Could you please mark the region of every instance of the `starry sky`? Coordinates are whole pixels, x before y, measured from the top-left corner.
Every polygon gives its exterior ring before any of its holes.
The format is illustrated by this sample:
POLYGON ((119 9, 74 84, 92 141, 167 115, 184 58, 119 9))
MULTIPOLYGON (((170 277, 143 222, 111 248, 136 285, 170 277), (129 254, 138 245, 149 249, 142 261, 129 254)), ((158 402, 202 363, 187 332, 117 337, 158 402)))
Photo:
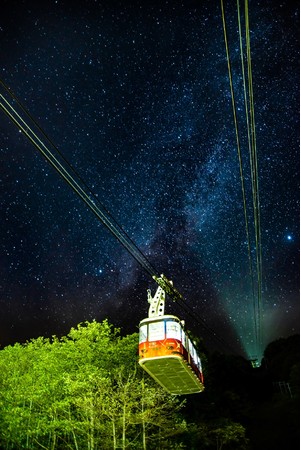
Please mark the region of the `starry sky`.
MULTIPOLYGON (((187 327, 207 344, 221 350, 223 344, 248 357, 259 354, 270 341, 299 332, 299 7, 298 1, 249 0, 250 32, 259 183, 262 256, 262 342, 259 351, 254 346, 254 299, 250 274, 241 185, 220 2, 209 0, 118 1, 2 0, 0 24, 1 79, 6 83, 89 186, 93 192, 158 270, 172 280, 196 316, 187 316, 176 303, 167 301, 166 312, 185 318, 187 327), (218 339, 206 332, 196 317, 201 317, 218 339)), ((0 130, 1 169, 0 300, 0 346, 40 336, 63 335, 79 322, 107 317, 125 333, 134 332, 148 311, 146 289, 156 290, 156 284, 1 111, 0 130)), ((252 205, 249 160, 246 138, 236 1, 226 0, 225 12, 235 94, 241 136, 247 203, 253 257, 255 252, 252 231, 252 205)))

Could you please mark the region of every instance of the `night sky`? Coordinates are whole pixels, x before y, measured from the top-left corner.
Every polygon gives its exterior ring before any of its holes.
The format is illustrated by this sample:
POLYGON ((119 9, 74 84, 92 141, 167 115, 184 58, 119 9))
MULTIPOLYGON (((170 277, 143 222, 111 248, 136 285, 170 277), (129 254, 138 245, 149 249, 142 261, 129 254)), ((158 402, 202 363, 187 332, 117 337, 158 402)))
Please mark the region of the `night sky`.
MULTIPOLYGON (((0 33, 1 78, 12 90, 100 200, 158 270, 172 280, 196 316, 191 317, 173 302, 167 301, 166 312, 185 318, 187 327, 208 345, 223 351, 223 343, 231 346, 233 350, 248 357, 257 356, 271 340, 299 333, 299 1, 249 0, 250 32, 258 162, 262 253, 262 343, 259 349, 254 344, 254 299, 250 274, 240 175, 233 118, 220 1, 63 1, 3 0, 1 4, 0 33), (208 335, 196 317, 201 317, 218 339, 208 335)), ((1 168, 0 301, 0 346, 40 336, 63 335, 80 321, 107 318, 125 333, 136 332, 140 320, 148 316, 147 289, 155 290, 157 285, 10 121, 1 111, 0 128, 1 168)), ((252 258, 255 254, 253 233, 249 159, 246 138, 236 1, 225 0, 225 10, 234 86, 241 138, 248 213, 251 230, 252 258)))

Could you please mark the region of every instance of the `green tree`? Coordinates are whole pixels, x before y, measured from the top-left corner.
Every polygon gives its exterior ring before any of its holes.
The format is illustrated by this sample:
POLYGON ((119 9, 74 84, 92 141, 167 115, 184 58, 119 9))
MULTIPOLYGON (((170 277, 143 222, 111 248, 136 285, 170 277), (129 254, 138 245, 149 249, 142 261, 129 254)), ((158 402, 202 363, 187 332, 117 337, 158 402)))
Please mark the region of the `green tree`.
POLYGON ((71 329, 69 334, 61 339, 54 337, 50 340, 42 338, 35 339, 23 345, 18 344, 6 348, 0 351, 0 447, 7 449, 45 449, 49 450, 64 449, 87 450, 124 448, 131 449, 144 449, 176 447, 176 439, 185 430, 186 424, 179 415, 182 405, 177 398, 170 396, 149 377, 144 378, 144 373, 137 363, 138 334, 120 337, 119 331, 106 321, 99 323, 95 321, 83 323, 71 329))
POLYGON ((248 440, 245 434, 245 428, 240 424, 227 420, 223 421, 215 427, 210 430, 209 434, 215 441, 216 446, 216 450, 222 450, 222 448, 227 447, 231 449, 237 449, 244 450, 248 448, 248 440))

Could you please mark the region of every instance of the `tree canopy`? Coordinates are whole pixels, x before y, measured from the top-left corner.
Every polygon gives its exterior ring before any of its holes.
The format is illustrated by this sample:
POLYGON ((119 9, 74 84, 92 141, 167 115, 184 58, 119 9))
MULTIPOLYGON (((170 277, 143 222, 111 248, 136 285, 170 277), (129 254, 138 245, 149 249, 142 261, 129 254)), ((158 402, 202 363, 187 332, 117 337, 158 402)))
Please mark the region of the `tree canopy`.
POLYGON ((37 338, 23 345, 17 344, 4 348, 0 353, 0 380, 1 388, 0 407, 1 447, 9 449, 41 448, 50 449, 81 449, 154 448, 159 440, 163 442, 184 430, 185 426, 176 414, 181 409, 181 402, 163 391, 149 379, 144 379, 144 375, 137 364, 138 334, 121 337, 116 329, 105 320, 101 324, 95 321, 83 323, 72 329, 68 335, 60 339, 56 337, 51 339, 37 338))
MULTIPOLYGON (((207 354, 203 359, 205 376, 205 393, 182 397, 171 396, 156 383, 138 366, 138 333, 122 337, 119 330, 105 320, 100 323, 96 321, 82 323, 71 329, 67 336, 47 338, 40 337, 23 344, 18 343, 0 350, 0 448, 5 450, 32 449, 63 450, 157 449, 222 450, 242 450, 250 448, 250 439, 253 433, 256 441, 256 417, 266 417, 265 410, 268 401, 272 401, 271 390, 267 389, 267 371, 254 369, 245 359, 231 355, 207 354)), ((283 411, 289 411, 290 432, 297 440, 296 418, 298 413, 293 413, 296 403, 295 399, 286 398, 276 405, 280 417, 283 411)), ((296 377, 296 347, 290 339, 287 344, 292 350, 289 358, 283 358, 285 367, 276 373, 285 373, 287 382, 296 377)), ((267 348, 265 355, 272 370, 279 361, 279 352, 284 356, 288 347, 281 341, 267 348)), ((266 439, 263 449, 278 448, 273 440, 270 448, 266 439)), ((287 437, 278 426, 279 442, 287 437)), ((260 449, 260 440, 257 440, 255 449, 260 449)))

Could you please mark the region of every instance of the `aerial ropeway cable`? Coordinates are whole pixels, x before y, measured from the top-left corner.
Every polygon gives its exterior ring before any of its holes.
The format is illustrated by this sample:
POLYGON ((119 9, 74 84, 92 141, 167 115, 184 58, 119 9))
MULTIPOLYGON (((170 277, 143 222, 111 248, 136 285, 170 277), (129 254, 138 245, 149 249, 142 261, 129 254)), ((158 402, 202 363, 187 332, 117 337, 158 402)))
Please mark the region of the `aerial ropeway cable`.
MULTIPOLYGON (((157 271, 151 262, 114 218, 100 201, 76 170, 63 155, 56 146, 4 82, 0 79, 0 86, 4 87, 5 95, 0 92, 0 107, 14 124, 43 156, 103 224, 151 277, 158 285, 157 294, 162 297, 162 293, 166 294, 197 322, 198 322, 207 333, 224 348, 231 349, 230 345, 221 337, 185 302, 183 297, 168 279, 157 271)), ((162 386, 171 393, 178 395, 200 392, 204 389, 203 375, 200 359, 183 325, 183 321, 174 316, 158 314, 145 319, 140 322, 139 364, 162 386)), ((256 302, 253 262, 251 247, 251 228, 249 222, 247 208, 247 200, 240 137, 234 92, 223 1, 221 0, 222 15, 233 113, 240 173, 248 251, 250 273, 252 282, 255 332, 255 338, 258 347, 261 341, 262 287, 262 267, 259 190, 253 89, 248 8, 248 0, 245 0, 245 15, 247 58, 247 72, 248 84, 245 76, 239 1, 237 0, 238 21, 243 79, 251 178, 254 228, 256 256, 257 298, 256 302)))
MULTIPOLYGON (((77 172, 68 162, 58 149, 34 120, 31 116, 16 98, 15 96, 11 94, 12 99, 16 101, 21 110, 32 123, 35 127, 36 131, 32 130, 32 125, 27 122, 2 94, 0 94, 1 100, 1 108, 5 113, 13 122, 62 177, 67 183, 87 205, 97 217, 132 255, 136 260, 152 277, 156 275, 156 271, 147 258, 100 202, 77 172), (38 136, 37 131, 46 139, 46 143, 38 136), (49 143, 53 149, 49 149, 49 143), (53 152, 55 149, 56 155, 53 152)), ((0 81, 2 86, 10 93, 3 81, 0 81)))
MULTIPOLYGON (((142 342, 140 333, 139 349, 140 357, 139 364, 158 383, 172 395, 184 395, 202 392, 204 388, 204 383, 201 362, 193 343, 184 327, 184 322, 174 316, 161 317, 153 316, 150 324, 149 319, 144 319, 140 324, 140 330, 143 330, 144 342, 142 342), (159 341, 158 329, 164 334, 159 341), (155 350, 159 344, 161 350, 159 354, 155 350)), ((4 96, 0 93, 0 107, 11 120, 62 177, 67 183, 92 211, 96 216, 102 222, 158 284, 158 292, 161 292, 161 296, 167 294, 173 301, 177 301, 183 309, 191 315, 191 308, 185 303, 181 294, 174 288, 173 284, 164 275, 158 276, 156 270, 141 251, 99 201, 76 171, 63 156, 52 142, 27 111, 20 103, 16 97, 12 95, 7 87, 0 81, 1 85, 5 87, 6 91, 17 104, 21 110, 19 113, 4 96), (21 116, 21 111, 30 122, 21 116), (43 136, 44 140, 39 136, 37 131, 43 136), (36 131, 32 128, 32 124, 36 127, 36 131), (52 152, 56 150, 56 155, 52 152)), ((204 321, 193 314, 193 318, 201 324, 203 328, 224 346, 225 342, 218 337, 214 331, 210 329, 204 321)))
POLYGON ((261 246, 260 213, 259 188, 256 135, 254 105, 251 56, 248 0, 245 0, 245 33, 247 70, 245 72, 245 66, 243 46, 240 5, 240 0, 237 0, 237 10, 239 41, 242 75, 244 96, 246 123, 246 127, 249 155, 250 173, 252 197, 253 219, 254 225, 253 229, 255 245, 255 264, 252 257, 251 242, 251 228, 248 217, 247 208, 247 202, 243 163, 237 115, 229 48, 225 15, 224 4, 223 0, 221 0, 221 8, 223 28, 231 96, 233 115, 236 137, 236 141, 240 172, 245 223, 247 239, 249 266, 252 290, 254 317, 254 330, 256 345, 259 353, 259 348, 262 343, 262 253, 261 246))
POLYGON ((26 137, 31 143, 45 158, 64 180, 83 201, 95 215, 109 230, 114 236, 141 266, 155 281, 158 285, 172 300, 177 302, 181 308, 197 322, 219 345, 228 350, 232 348, 228 343, 215 332, 185 301, 183 297, 168 279, 164 275, 160 274, 153 265, 103 205, 75 169, 62 154, 57 147, 38 124, 32 116, 2 80, 0 80, 0 85, 4 88, 6 96, 0 93, 0 107, 14 124, 26 137))

